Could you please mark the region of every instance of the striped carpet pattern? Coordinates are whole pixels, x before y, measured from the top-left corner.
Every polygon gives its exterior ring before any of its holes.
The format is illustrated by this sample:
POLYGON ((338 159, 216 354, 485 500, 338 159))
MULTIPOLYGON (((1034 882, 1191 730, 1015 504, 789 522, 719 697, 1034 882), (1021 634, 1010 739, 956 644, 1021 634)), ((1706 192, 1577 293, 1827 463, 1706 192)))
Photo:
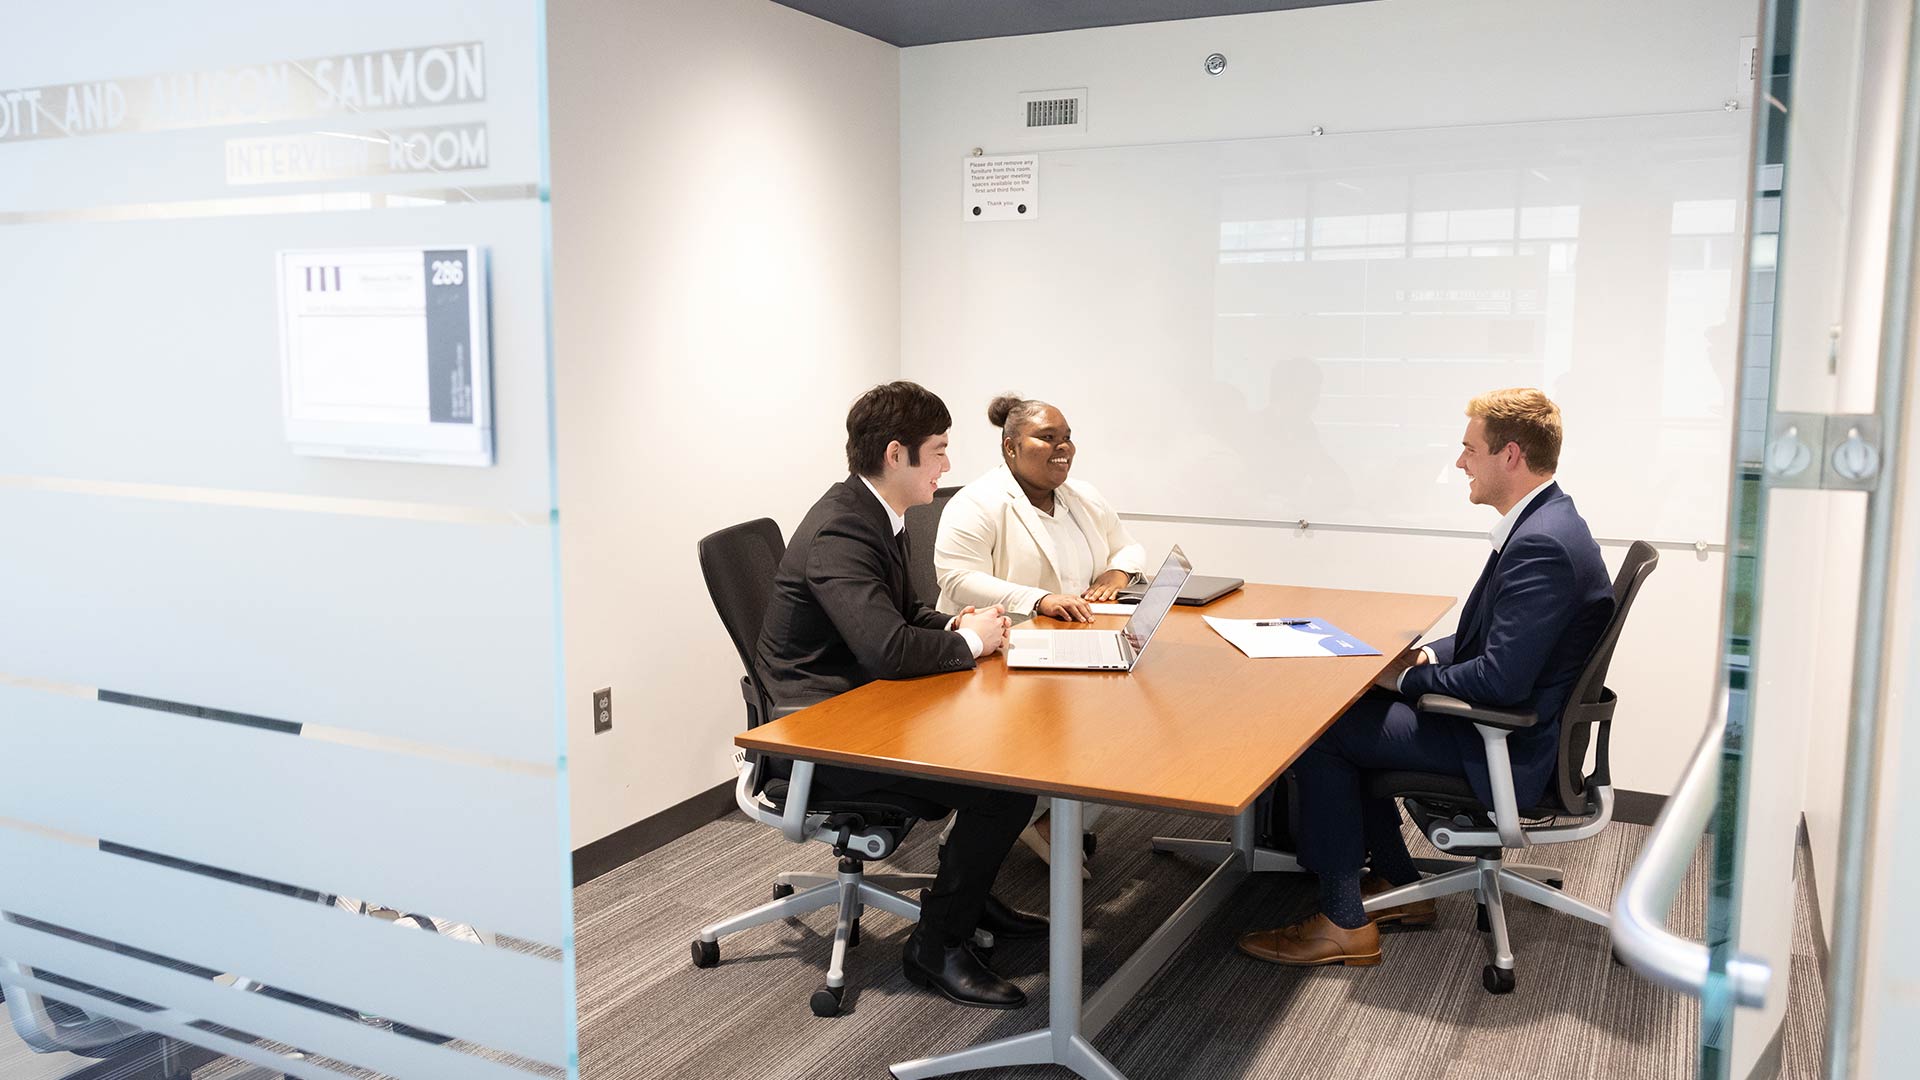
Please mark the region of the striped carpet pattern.
MULTIPOLYGON (((1612 963, 1605 931, 1524 903, 1508 907, 1517 961, 1517 991, 1497 998, 1480 987, 1485 950, 1470 897, 1443 898, 1436 927, 1387 935, 1384 964, 1374 968, 1286 969, 1249 960, 1232 948, 1238 932, 1293 919, 1315 907, 1309 878, 1263 874, 1244 886, 1094 1042, 1131 1079, 1240 1077, 1489 1080, 1540 1077, 1621 1080, 1694 1076, 1699 1006, 1612 963)), ((908 985, 898 967, 907 924, 883 913, 870 914, 849 960, 847 1013, 834 1019, 812 1017, 806 999, 823 982, 833 923, 829 910, 723 938, 718 968, 692 968, 688 944, 700 925, 768 900, 774 873, 784 870, 831 872, 826 848, 788 845, 774 832, 733 814, 576 890, 582 1073, 587 1080, 658 1078, 882 1078, 889 1063, 1031 1030, 1046 1023, 1045 942, 1004 943, 994 963, 1027 991, 1029 1007, 1009 1014, 961 1008, 908 985)), ((1087 897, 1086 985, 1094 989, 1201 880, 1208 869, 1194 860, 1149 851, 1151 835, 1219 836, 1221 821, 1117 809, 1103 817, 1087 897)), ((1594 839, 1535 852, 1532 860, 1562 867, 1569 893, 1606 906, 1649 830, 1618 823, 1594 839)), ((1783 1048, 1783 1076, 1816 1075, 1823 1008, 1811 964, 1794 965, 1796 1015, 1783 1048)), ((1028 910, 1045 911, 1046 867, 1018 846, 1000 876, 998 895, 1028 910)), ((1698 938, 1705 922, 1704 859, 1698 859, 1677 900, 1676 927, 1698 938)), ((921 827, 888 865, 906 873, 932 870, 936 829, 921 827)), ((1007 1080, 1067 1076, 1050 1068, 999 1071, 1007 1080)), ((1417 839, 1415 855, 1435 854, 1417 839)))
MULTIPOLYGON (((1785 987, 1788 995, 1788 1009, 1783 1032, 1781 1077, 1791 1080, 1811 1080, 1823 1076, 1824 1044, 1828 1033, 1826 988, 1815 940, 1820 922, 1813 887, 1811 854, 1805 846, 1798 847, 1795 865, 1796 903, 1790 971, 1785 987)), ((1776 981, 1775 992, 1782 986, 1776 981)))

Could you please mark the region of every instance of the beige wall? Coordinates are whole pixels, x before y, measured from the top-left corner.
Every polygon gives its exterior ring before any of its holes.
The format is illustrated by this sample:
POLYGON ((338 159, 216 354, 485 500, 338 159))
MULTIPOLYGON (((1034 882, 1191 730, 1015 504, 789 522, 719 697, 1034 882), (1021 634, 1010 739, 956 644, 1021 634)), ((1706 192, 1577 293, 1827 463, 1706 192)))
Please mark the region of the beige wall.
POLYGON ((575 847, 607 835, 729 778, 732 735, 743 726, 739 663, 707 597, 695 560, 696 539, 727 524, 770 515, 789 531, 820 491, 845 474, 842 417, 853 396, 899 373, 898 50, 764 0, 552 0, 548 7, 552 134, 555 353, 568 729, 575 847), (614 688, 614 731, 592 735, 591 693, 614 688))

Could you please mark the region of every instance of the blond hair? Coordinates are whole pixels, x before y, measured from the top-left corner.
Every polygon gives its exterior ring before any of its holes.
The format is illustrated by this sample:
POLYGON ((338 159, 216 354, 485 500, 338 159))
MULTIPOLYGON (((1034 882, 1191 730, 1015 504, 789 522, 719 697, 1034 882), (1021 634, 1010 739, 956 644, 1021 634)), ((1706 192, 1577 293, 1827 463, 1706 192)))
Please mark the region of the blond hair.
POLYGON ((1530 470, 1536 473, 1550 473, 1556 470, 1563 437, 1560 409, 1537 388, 1509 388, 1484 393, 1471 400, 1465 414, 1482 420, 1489 449, 1496 454, 1509 443, 1518 443, 1530 470))

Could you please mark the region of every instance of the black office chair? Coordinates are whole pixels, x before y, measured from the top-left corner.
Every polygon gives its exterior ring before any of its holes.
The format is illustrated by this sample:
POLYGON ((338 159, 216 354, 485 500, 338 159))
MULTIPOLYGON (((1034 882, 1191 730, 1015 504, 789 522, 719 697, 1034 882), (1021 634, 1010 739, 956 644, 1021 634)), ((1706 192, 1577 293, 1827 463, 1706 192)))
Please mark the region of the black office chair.
POLYGON ((905 516, 909 545, 909 582, 916 599, 931 607, 938 607, 939 589, 934 562, 934 550, 937 539, 939 521, 947 504, 961 488, 955 486, 937 488, 932 503, 909 507, 905 516))
POLYGON ((1618 698, 1603 682, 1629 610, 1646 578, 1657 567, 1658 553, 1649 543, 1632 543, 1614 582, 1616 609, 1578 678, 1562 717, 1556 778, 1540 806, 1517 807, 1505 738, 1540 721, 1531 711, 1476 706, 1446 695, 1424 694, 1417 703, 1419 711, 1471 721, 1484 739, 1495 806, 1481 804, 1464 776, 1407 772, 1375 772, 1364 777, 1369 796, 1402 798, 1411 817, 1438 850, 1472 856, 1475 863, 1368 899, 1364 906, 1370 911, 1472 890, 1479 904, 1479 929, 1489 934, 1493 960, 1483 968, 1483 984, 1490 993, 1503 994, 1514 989, 1514 962, 1505 917, 1504 899, 1508 893, 1606 928, 1611 922, 1609 912, 1564 894, 1560 869, 1503 864, 1503 850, 1570 842, 1595 836, 1611 821, 1614 801, 1609 760, 1610 726, 1618 698), (1590 740, 1595 746, 1595 770, 1583 774, 1590 740))
MULTIPOLYGON (((777 876, 771 902, 701 929, 691 948, 694 966, 707 969, 718 964, 720 936, 835 905, 838 915, 826 984, 811 995, 810 1008, 818 1016, 837 1016, 844 999, 844 966, 847 949, 858 945, 862 909, 870 905, 917 922, 919 903, 864 879, 864 861, 892 855, 918 820, 945 816, 946 809, 928 801, 893 795, 868 795, 856 800, 829 800, 811 796, 814 764, 737 755, 736 802, 748 817, 779 830, 793 843, 817 842, 830 846, 838 859, 836 874, 782 873, 777 876)), ((699 560, 711 598, 746 670, 740 684, 750 728, 799 710, 800 706, 775 707, 753 660, 784 544, 777 523, 764 518, 720 530, 698 541, 699 560)), ((887 875, 902 885, 931 884, 933 875, 887 875)), ((984 947, 993 943, 984 932, 975 938, 984 947)))

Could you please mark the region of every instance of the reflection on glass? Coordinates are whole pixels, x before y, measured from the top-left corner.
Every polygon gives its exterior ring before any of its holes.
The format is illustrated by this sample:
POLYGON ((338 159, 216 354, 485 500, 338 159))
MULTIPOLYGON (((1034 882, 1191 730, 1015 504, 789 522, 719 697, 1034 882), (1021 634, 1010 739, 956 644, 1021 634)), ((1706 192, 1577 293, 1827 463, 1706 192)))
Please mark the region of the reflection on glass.
POLYGON ((1449 470, 1462 402, 1482 390, 1507 385, 1540 385, 1583 430, 1618 433, 1605 440, 1574 440, 1564 470, 1578 475, 1583 508, 1603 534, 1717 541, 1723 530, 1721 488, 1733 400, 1735 265, 1738 259, 1745 132, 1722 118, 1692 116, 1531 125, 1485 130, 1271 141, 1232 148, 1232 175, 1221 181, 1211 387, 1203 388, 1210 434, 1161 460, 1156 493, 1201 506, 1240 505, 1248 516, 1474 528, 1449 470), (1623 454, 1646 458, 1649 470, 1581 469, 1578 454, 1623 454), (1222 465, 1238 457, 1275 466, 1252 473, 1222 465))

